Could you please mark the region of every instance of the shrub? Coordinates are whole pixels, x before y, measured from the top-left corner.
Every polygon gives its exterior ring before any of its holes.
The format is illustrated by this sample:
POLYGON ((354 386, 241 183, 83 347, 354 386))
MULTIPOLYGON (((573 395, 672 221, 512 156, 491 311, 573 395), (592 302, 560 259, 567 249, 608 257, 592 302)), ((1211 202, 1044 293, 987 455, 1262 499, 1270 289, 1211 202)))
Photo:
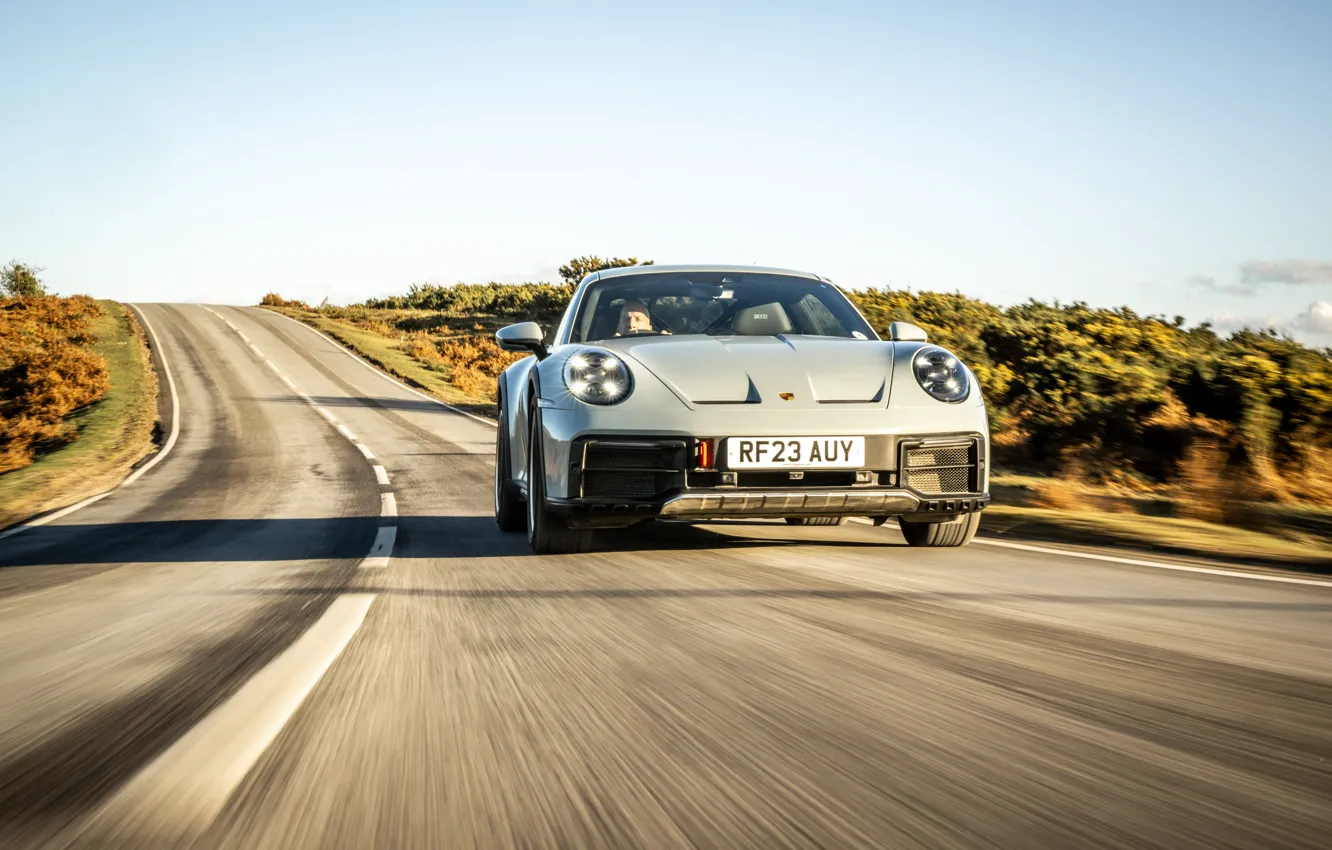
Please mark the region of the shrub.
POLYGON ((90 332, 92 320, 102 314, 99 304, 84 295, 67 298, 35 296, 0 300, 0 473, 25 466, 38 454, 72 440, 78 432, 68 417, 102 397, 110 386, 104 359, 88 348, 94 340, 90 332))

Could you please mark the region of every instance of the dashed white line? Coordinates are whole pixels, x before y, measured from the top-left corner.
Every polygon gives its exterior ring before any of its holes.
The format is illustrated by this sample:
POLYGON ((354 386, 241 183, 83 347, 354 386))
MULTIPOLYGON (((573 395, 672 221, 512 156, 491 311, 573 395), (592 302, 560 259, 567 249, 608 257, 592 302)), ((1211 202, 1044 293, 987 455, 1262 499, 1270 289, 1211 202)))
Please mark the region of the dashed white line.
POLYGON ((374 460, 375 456, 368 446, 363 443, 356 443, 355 445, 364 457, 368 460, 374 460))
MULTIPOLYGON (((127 782, 89 816, 71 828, 77 839, 94 826, 134 838, 136 843, 188 843, 206 830, 248 773, 360 628, 376 594, 357 593, 338 597, 304 635, 127 782)), ((396 540, 396 524, 380 526, 371 548, 359 566, 387 568, 396 540)), ((371 461, 372 453, 278 370, 273 362, 264 357, 265 363, 314 409, 330 422, 371 461)), ((174 383, 167 369, 173 400, 172 434, 165 449, 152 463, 159 461, 175 442, 180 418, 174 383)), ((396 518, 396 501, 392 491, 381 493, 381 518, 396 518)), ((388 484, 387 472, 381 464, 372 463, 378 483, 388 484)))
POLYGON ((388 568, 396 538, 397 526, 381 526, 377 532, 375 540, 369 554, 359 564, 359 568, 388 568))

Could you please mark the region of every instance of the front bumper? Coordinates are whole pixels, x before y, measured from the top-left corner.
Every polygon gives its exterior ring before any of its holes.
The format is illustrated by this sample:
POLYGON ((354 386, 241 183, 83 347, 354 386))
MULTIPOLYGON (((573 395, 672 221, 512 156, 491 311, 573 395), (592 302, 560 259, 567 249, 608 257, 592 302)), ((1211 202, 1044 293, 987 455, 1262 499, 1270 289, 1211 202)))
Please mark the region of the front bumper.
POLYGON ((863 516, 872 517, 906 515, 918 521, 945 521, 958 515, 984 510, 990 500, 989 493, 950 498, 928 498, 904 489, 872 489, 788 491, 742 491, 713 489, 687 491, 660 501, 593 501, 582 499, 548 499, 548 510, 576 525, 587 527, 624 525, 652 518, 688 520, 838 516, 863 516))
POLYGON ((574 525, 586 527, 620 526, 655 517, 690 520, 755 517, 906 516, 921 522, 937 522, 984 509, 988 503, 987 442, 981 433, 922 436, 879 435, 866 438, 864 470, 728 470, 721 450, 705 453, 699 438, 593 435, 577 438, 570 447, 568 466, 569 494, 564 497, 547 496, 548 508, 574 525))

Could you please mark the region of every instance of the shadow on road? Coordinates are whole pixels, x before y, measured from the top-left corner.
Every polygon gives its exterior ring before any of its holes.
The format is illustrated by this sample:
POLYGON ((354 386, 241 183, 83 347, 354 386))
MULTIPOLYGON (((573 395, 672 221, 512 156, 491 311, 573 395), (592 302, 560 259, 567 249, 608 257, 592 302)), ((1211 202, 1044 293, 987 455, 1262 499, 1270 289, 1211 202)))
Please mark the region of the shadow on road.
MULTIPOLYGON (((317 405, 327 407, 358 407, 427 412, 454 415, 448 408, 439 403, 422 399, 413 399, 361 396, 354 397, 346 396, 311 396, 310 401, 317 405)), ((296 395, 284 396, 252 397, 246 400, 268 403, 307 404, 306 400, 296 395)))
MULTIPOLYGON (((75 564, 158 563, 286 561, 312 559, 360 559, 367 554, 379 526, 385 523, 379 516, 334 518, 289 518, 138 521, 103 525, 64 524, 35 527, 0 543, 0 567, 75 564)), ((395 555, 414 558, 510 557, 531 556, 524 534, 501 534, 490 516, 400 516, 387 522, 398 527, 395 555)), ((878 547, 895 544, 891 537, 881 542, 837 538, 835 533, 812 538, 776 524, 754 524, 787 535, 782 538, 748 536, 738 529, 725 534, 702 527, 673 523, 650 523, 631 529, 604 530, 596 534, 597 551, 647 551, 814 545, 822 547, 878 547)))

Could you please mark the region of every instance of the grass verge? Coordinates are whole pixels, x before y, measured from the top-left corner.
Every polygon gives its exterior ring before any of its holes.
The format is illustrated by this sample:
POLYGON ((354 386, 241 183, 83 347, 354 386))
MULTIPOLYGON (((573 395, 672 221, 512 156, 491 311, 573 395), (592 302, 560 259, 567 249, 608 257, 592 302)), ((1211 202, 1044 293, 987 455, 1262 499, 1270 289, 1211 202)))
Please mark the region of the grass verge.
POLYGON ((74 441, 20 469, 0 475, 0 529, 39 513, 65 506, 114 486, 128 473, 134 464, 153 449, 153 432, 157 410, 157 383, 141 326, 128 308, 114 301, 100 301, 104 314, 94 322, 93 330, 99 340, 91 348, 105 359, 111 386, 103 398, 73 418, 79 434, 74 441))
MULTIPOLYGON (((404 347, 405 337, 397 334, 389 335, 362 327, 345 320, 327 316, 315 311, 296 308, 268 306, 264 308, 302 322, 328 335, 380 369, 406 383, 466 412, 493 419, 497 414, 497 405, 492 400, 463 392, 451 383, 451 368, 443 362, 426 362, 410 354, 404 347)), ((392 311, 374 311, 387 314, 392 311)))

